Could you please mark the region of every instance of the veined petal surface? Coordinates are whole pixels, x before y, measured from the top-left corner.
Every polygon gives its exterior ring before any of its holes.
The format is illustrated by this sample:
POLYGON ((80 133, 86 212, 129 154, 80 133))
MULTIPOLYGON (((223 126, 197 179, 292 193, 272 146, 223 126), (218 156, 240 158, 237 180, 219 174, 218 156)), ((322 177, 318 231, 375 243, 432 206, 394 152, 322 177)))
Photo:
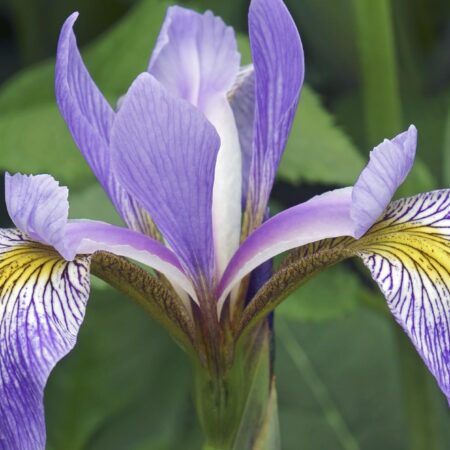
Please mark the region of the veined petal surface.
POLYGON ((96 86, 84 64, 77 46, 76 37, 72 29, 79 13, 74 13, 64 23, 59 39, 55 72, 55 88, 57 102, 61 113, 79 149, 121 216, 130 228, 149 234, 151 230, 149 219, 133 199, 121 187, 111 169, 111 157, 109 148, 111 127, 115 116, 114 111, 96 86))
POLYGON ((351 215, 357 225, 356 232, 356 237, 361 237, 383 213, 390 202, 397 189, 403 182, 410 171, 414 162, 417 142, 417 129, 412 124, 408 130, 400 134, 390 141, 386 139, 373 150, 370 155, 370 161, 359 177, 353 189, 353 203, 351 215))
POLYGON ((251 213, 256 227, 262 222, 270 193, 281 157, 286 144, 296 110, 304 77, 304 60, 302 44, 294 22, 282 0, 252 0, 249 12, 249 34, 255 73, 256 101, 253 157, 250 170, 249 191, 251 213))
POLYGON ((354 232, 354 224, 350 217, 352 188, 343 188, 317 196, 306 202, 286 210, 274 216, 254 231, 240 247, 231 260, 221 280, 219 287, 219 302, 218 307, 220 311, 227 295, 236 283, 261 264, 275 256, 288 250, 320 240, 340 236, 352 236, 354 232))
POLYGON ((253 153, 253 128, 255 112, 255 75, 253 65, 241 68, 234 85, 227 95, 234 115, 236 124, 238 131, 241 151, 242 167, 242 203, 245 208, 249 178, 250 169, 253 153))
POLYGON ((64 236, 69 211, 68 194, 68 189, 59 185, 53 177, 46 175, 29 176, 20 174, 11 175, 7 173, 5 177, 5 196, 8 213, 11 219, 18 228, 35 240, 60 249, 64 253, 64 236))
POLYGON ((176 255, 169 249, 157 241, 143 234, 128 229, 97 221, 83 220, 74 220, 67 223, 65 241, 67 254, 70 260, 81 254, 92 254, 98 251, 104 251, 135 260, 163 274, 177 286, 181 288, 197 301, 196 295, 191 282, 186 275, 176 255))
POLYGON ((209 11, 203 14, 175 6, 169 9, 149 65, 148 70, 167 90, 170 94, 188 101, 202 111, 215 128, 220 138, 220 145, 215 168, 212 209, 214 242, 217 272, 220 275, 239 244, 242 211, 240 202, 242 189, 241 166, 241 154, 238 131, 233 113, 227 98, 227 93, 235 82, 239 70, 240 58, 233 29, 225 25, 221 18, 215 16, 209 11))
POLYGON ((201 109, 210 96, 220 93, 225 94, 232 87, 239 69, 240 58, 233 29, 225 25, 221 18, 214 16, 209 10, 203 14, 176 6, 169 8, 149 64, 148 71, 173 95, 184 99, 201 109))
POLYGON ((81 220, 68 222, 68 216, 69 206, 67 198, 68 192, 67 188, 61 186, 49 175, 34 175, 30 176, 19 174, 12 176, 7 173, 5 182, 6 188, 6 203, 11 219, 20 230, 32 239, 55 248, 65 260, 71 261, 81 254, 91 254, 97 251, 106 251, 139 261, 162 273, 196 299, 191 283, 186 276, 177 257, 161 243, 143 234, 124 228, 97 221, 81 220))
POLYGON ((31 241, 20 230, 4 230, 0 231, 0 430, 0 450, 44 450, 46 437, 43 407, 43 391, 49 374, 57 362, 69 352, 75 344, 78 331, 83 319, 89 291, 89 257, 79 257, 71 262, 64 261, 53 249, 31 241))
POLYGON ((144 73, 137 78, 128 92, 118 113, 112 132, 113 165, 121 183, 131 195, 137 199, 151 215, 162 234, 179 258, 185 269, 195 281, 211 280, 214 273, 214 254, 212 230, 212 194, 215 164, 220 141, 214 127, 207 121, 202 113, 185 101, 171 96, 151 75, 144 73))
POLYGON ((365 236, 355 243, 357 253, 363 260, 386 297, 388 305, 395 318, 408 335, 450 402, 450 190, 440 190, 393 202, 389 206, 383 218, 369 230, 365 236))

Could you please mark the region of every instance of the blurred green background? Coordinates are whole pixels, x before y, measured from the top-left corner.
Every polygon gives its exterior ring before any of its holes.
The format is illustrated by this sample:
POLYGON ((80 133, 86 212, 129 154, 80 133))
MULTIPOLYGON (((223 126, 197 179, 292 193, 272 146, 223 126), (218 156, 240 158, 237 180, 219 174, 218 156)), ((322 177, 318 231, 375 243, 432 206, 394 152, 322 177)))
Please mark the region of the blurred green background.
MULTIPOLYGON (((300 29, 306 53, 306 84, 293 130, 274 191, 272 211, 283 209, 333 187, 353 184, 373 145, 415 123, 419 130, 418 161, 401 194, 412 194, 439 187, 450 187, 450 1, 444 0, 285 0, 300 29)), ((366 271, 355 262, 330 269, 297 292, 280 307, 276 316, 277 347, 276 360, 283 450, 343 449, 348 450, 433 450, 450 448, 450 417, 446 401, 394 323, 366 271)), ((113 104, 139 72, 144 71, 169 0, 0 0, 0 170, 49 173, 71 188, 71 216, 119 220, 76 149, 55 106, 53 90, 53 61, 60 25, 74 9, 81 13, 75 29, 89 70, 113 104)), ((96 280, 77 348, 53 371, 46 393, 49 450, 116 450, 197 449, 201 441, 190 394, 191 374, 183 355, 158 326, 129 301, 96 280)), ((210 8, 237 29, 244 62, 249 62, 246 20, 248 1, 196 0, 181 2, 200 10, 210 8)), ((3 204, 0 217, 2 226, 10 224, 3 204)))

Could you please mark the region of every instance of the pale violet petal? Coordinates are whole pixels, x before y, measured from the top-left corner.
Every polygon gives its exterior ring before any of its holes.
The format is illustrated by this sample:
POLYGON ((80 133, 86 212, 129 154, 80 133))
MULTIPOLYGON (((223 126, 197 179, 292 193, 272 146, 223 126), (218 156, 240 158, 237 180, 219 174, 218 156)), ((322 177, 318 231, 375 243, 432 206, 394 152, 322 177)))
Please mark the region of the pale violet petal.
POLYGON ((217 269, 219 277, 229 260, 239 245, 241 220, 241 153, 238 133, 233 113, 227 99, 227 93, 233 85, 239 70, 240 57, 233 29, 225 25, 221 19, 208 12, 201 14, 175 5, 169 9, 149 65, 148 71, 172 94, 188 101, 203 112, 216 129, 221 141, 215 171, 212 209, 214 242, 217 269))
POLYGON ((386 139, 373 150, 370 155, 370 161, 359 177, 353 189, 353 202, 351 216, 356 226, 356 236, 361 237, 383 213, 390 202, 397 189, 402 183, 410 171, 414 162, 417 140, 417 130, 412 124, 407 131, 402 133, 391 140, 386 139))
POLYGON ((213 126, 207 121, 202 113, 184 100, 171 96, 157 80, 146 72, 137 78, 128 92, 118 113, 112 132, 112 145, 114 169, 121 183, 131 195, 139 201, 149 213, 169 245, 174 251, 191 277, 198 282, 202 279, 211 282, 214 271, 214 253, 212 229, 212 196, 216 158, 220 144, 220 140, 213 126))
POLYGON ((82 220, 72 220, 67 224, 65 242, 67 254, 71 259, 80 254, 92 254, 98 251, 104 251, 132 259, 156 270, 161 273, 191 296, 193 300, 198 301, 192 284, 186 275, 178 259, 174 253, 159 242, 143 234, 124 228, 98 221, 82 220))
POLYGON ((250 167, 253 154, 253 130, 255 111, 255 77, 253 65, 241 68, 234 85, 227 95, 234 115, 239 137, 241 151, 242 169, 242 203, 245 208, 246 202, 248 185, 249 179, 250 167))
POLYGON ((75 259, 78 254, 91 254, 97 251, 107 251, 139 261, 162 273, 196 299, 192 284, 186 276, 177 257, 167 248, 159 242, 143 234, 129 229, 94 221, 68 221, 68 213, 67 188, 60 186, 50 175, 41 175, 29 176, 18 174, 11 176, 6 174, 6 202, 11 219, 20 230, 32 239, 55 248, 65 260, 70 261, 75 259))
POLYGON ((219 299, 218 307, 220 311, 227 296, 235 285, 250 272, 264 262, 285 251, 323 239, 341 236, 352 236, 354 232, 354 225, 350 217, 352 188, 344 188, 325 193, 276 215, 255 230, 240 247, 231 260, 221 280, 218 293, 219 299))
POLYGON ((262 222, 277 169, 288 138, 296 110, 304 77, 304 60, 302 44, 295 24, 288 10, 282 0, 252 0, 249 12, 249 33, 255 76, 256 103, 253 142, 253 149, 248 190, 251 207, 250 214, 253 228, 262 222))
POLYGON ((58 44, 55 72, 55 90, 57 102, 61 113, 79 149, 119 213, 130 228, 149 234, 151 230, 149 219, 136 202, 123 189, 119 184, 111 168, 110 141, 110 133, 115 114, 113 110, 95 84, 85 66, 77 46, 76 37, 72 29, 79 13, 74 13, 67 19, 62 28, 58 44))
POLYGON ((202 109, 205 101, 210 95, 225 94, 232 86, 239 69, 240 58, 233 29, 226 26, 220 18, 215 16, 209 11, 203 14, 177 6, 169 8, 155 48, 149 64, 148 71, 173 95, 184 99, 202 109))
POLYGON ((68 188, 60 186, 56 180, 49 175, 41 175, 31 176, 20 174, 11 175, 7 173, 5 177, 5 197, 8 214, 15 225, 21 230, 35 240, 59 248, 64 248, 64 231, 67 221, 69 208, 68 197, 68 188))

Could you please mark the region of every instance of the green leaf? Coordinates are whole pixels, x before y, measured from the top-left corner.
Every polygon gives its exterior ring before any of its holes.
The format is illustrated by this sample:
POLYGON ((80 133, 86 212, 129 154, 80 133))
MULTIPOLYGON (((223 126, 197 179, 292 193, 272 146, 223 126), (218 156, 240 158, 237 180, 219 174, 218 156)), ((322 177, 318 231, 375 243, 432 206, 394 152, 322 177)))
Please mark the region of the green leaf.
MULTIPOLYGON (((321 105, 318 95, 308 86, 304 86, 302 92, 298 109, 289 140, 278 171, 278 177, 295 184, 302 182, 317 183, 337 185, 346 185, 353 184, 357 178, 364 165, 364 160, 348 137, 334 122, 332 115, 321 105)), ((242 56, 242 64, 250 64, 251 56, 248 37, 238 33, 238 43, 242 56)))
POLYGON ((275 324, 277 343, 277 361, 276 368, 280 414, 281 436, 284 450, 315 450, 319 449, 368 450, 389 449, 406 450, 406 432, 403 421, 401 392, 396 361, 396 350, 389 323, 378 315, 359 308, 345 319, 321 324, 287 324, 279 319, 275 324))
POLYGON ((317 183, 339 185, 351 185, 355 182, 364 165, 364 160, 346 134, 335 125, 333 118, 320 103, 318 96, 310 87, 304 85, 298 110, 287 146, 278 171, 278 177, 295 184, 303 181, 311 183, 317 183))
POLYGON ((302 322, 316 322, 336 319, 348 314, 356 308, 359 304, 359 295, 362 288, 356 276, 348 269, 343 264, 331 267, 310 280, 289 296, 276 310, 276 314, 286 319, 302 322))
MULTIPOLYGON (((63 183, 74 189, 81 188, 93 179, 93 175, 77 149, 58 111, 53 92, 54 62, 50 61, 30 70, 24 72, 6 84, 0 92, 0 140, 1 144, 0 169, 14 172, 18 171, 32 173, 50 173, 63 183)), ((138 5, 120 24, 88 48, 83 54, 94 79, 113 104, 119 96, 125 93, 129 85, 137 74, 145 70, 153 44, 164 18, 169 2, 158 0, 145 0, 138 5)))
POLYGON ((102 188, 97 182, 89 185, 82 190, 70 196, 70 209, 69 214, 71 219, 84 219, 99 220, 118 225, 123 225, 123 222, 114 208, 111 202, 102 188))
POLYGON ((1 144, 0 161, 0 169, 16 172, 33 173, 49 173, 64 184, 68 184, 71 188, 79 188, 93 180, 93 175, 73 142, 69 133, 54 104, 48 103, 22 110, 0 115, 0 140, 1 144))
MULTIPOLYGON (((83 57, 93 78, 102 91, 108 92, 116 98, 125 93, 131 83, 137 75, 145 70, 156 38, 164 19, 165 14, 170 2, 163 0, 142 0, 132 11, 121 20, 119 24, 103 35, 82 51, 83 57)), ((22 109, 48 101, 54 102, 54 59, 21 73, 6 83, 0 92, 0 114, 22 109)), ((82 21, 84 17, 80 16, 77 21, 82 21)))
POLYGON ((190 395, 191 379, 190 369, 187 359, 163 330, 150 320, 143 311, 110 289, 100 291, 94 290, 91 295, 85 321, 80 332, 77 346, 72 353, 59 364, 51 376, 46 392, 46 411, 49 448, 71 450, 147 450, 159 448, 199 448, 200 436, 190 395))

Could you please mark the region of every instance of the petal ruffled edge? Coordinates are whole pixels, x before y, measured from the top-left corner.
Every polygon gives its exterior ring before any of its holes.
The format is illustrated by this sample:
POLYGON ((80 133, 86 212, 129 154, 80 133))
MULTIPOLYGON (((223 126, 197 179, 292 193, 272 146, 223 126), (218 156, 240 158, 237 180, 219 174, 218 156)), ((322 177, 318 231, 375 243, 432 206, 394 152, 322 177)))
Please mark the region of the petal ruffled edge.
POLYGON ((217 132, 200 111, 186 101, 170 95, 158 81, 148 73, 143 73, 133 83, 124 100, 113 127, 112 136, 113 167, 121 183, 131 196, 139 201, 150 215, 189 275, 198 284, 211 283, 215 268, 212 222, 212 198, 216 160, 220 142, 217 132))
POLYGON ((417 128, 412 124, 408 130, 400 134, 391 140, 386 139, 373 150, 370 155, 370 161, 360 175, 353 189, 351 216, 356 225, 356 237, 361 237, 383 213, 389 204, 398 187, 402 184, 412 167, 414 162, 417 142, 417 128))
POLYGON ((6 175, 6 204, 12 220, 21 231, 35 240, 55 248, 65 260, 71 261, 81 254, 91 254, 97 251, 107 251, 139 261, 164 274, 188 293, 195 301, 196 297, 192 284, 185 274, 178 259, 173 252, 157 241, 143 234, 124 228, 97 221, 82 220, 76 221, 68 221, 68 213, 69 207, 67 199, 68 189, 61 186, 49 175, 29 175, 15 174, 14 176, 6 175))

